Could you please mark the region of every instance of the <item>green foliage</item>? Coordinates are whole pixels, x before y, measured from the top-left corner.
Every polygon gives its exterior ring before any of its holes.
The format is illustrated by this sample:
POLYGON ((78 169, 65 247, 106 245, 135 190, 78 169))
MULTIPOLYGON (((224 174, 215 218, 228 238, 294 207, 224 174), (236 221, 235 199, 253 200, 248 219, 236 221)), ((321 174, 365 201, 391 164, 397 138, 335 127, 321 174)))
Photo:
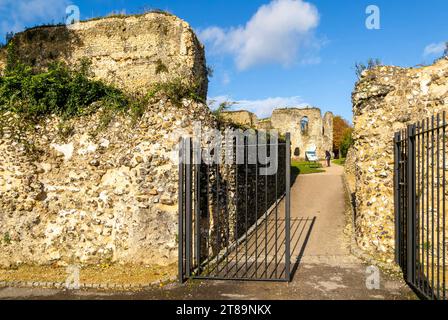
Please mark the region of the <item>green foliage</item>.
POLYGON ((168 69, 166 65, 164 64, 163 63, 161 59, 158 59, 156 62, 156 74, 165 73, 169 72, 168 71, 168 69))
POLYGON ((369 70, 372 69, 377 66, 381 66, 382 64, 381 60, 377 58, 377 59, 368 58, 367 64, 361 63, 357 63, 355 64, 355 68, 356 74, 359 80, 361 78, 362 74, 365 70, 369 70))
POLYGON ((101 101, 106 108, 117 110, 124 110, 128 104, 128 98, 119 90, 100 81, 89 79, 89 63, 85 60, 81 61, 75 70, 70 70, 65 64, 58 62, 51 64, 46 71, 38 73, 15 58, 14 51, 9 44, 8 49, 8 61, 4 76, 0 78, 0 112, 11 111, 19 114, 26 120, 38 120, 42 117, 50 115, 56 115, 65 119, 90 113, 94 110, 89 110, 93 102, 101 101))
MULTIPOLYGON (((220 103, 216 109, 212 110, 212 113, 215 117, 220 127, 231 126, 236 128, 245 129, 246 129, 245 126, 235 123, 234 123, 229 119, 225 119, 222 117, 222 113, 228 110, 229 110, 232 105, 236 104, 236 102, 226 101, 224 101, 220 103)), ((213 101, 209 103, 211 104, 215 104, 213 103, 217 101, 213 101)))
POLYGON ((8 245, 11 244, 11 238, 8 232, 6 232, 3 236, 3 242, 8 245))
POLYGON ((58 134, 61 138, 65 140, 67 139, 74 134, 74 126, 70 123, 66 121, 62 121, 58 124, 57 131, 58 129, 58 134))
POLYGON ((222 101, 217 108, 212 111, 213 115, 215 115, 216 118, 220 119, 221 117, 221 113, 226 111, 230 109, 231 106, 235 104, 235 102, 227 101, 222 101))
POLYGON ((146 98, 151 99, 157 98, 166 97, 174 104, 180 106, 183 98, 189 99, 200 102, 203 102, 203 99, 197 94, 198 90, 198 85, 191 85, 185 84, 179 77, 169 82, 161 82, 153 84, 148 92, 146 98))
POLYGON ((341 143, 340 152, 341 150, 341 155, 344 159, 346 157, 349 149, 353 144, 352 129, 347 129, 344 133, 343 138, 341 143))

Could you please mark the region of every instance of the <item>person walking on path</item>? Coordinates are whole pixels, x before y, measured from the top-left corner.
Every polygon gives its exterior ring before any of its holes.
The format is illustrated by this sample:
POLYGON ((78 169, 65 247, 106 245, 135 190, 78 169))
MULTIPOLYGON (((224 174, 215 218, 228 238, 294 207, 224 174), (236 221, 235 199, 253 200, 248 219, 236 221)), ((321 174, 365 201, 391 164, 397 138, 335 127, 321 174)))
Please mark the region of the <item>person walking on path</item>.
POLYGON ((327 150, 326 149, 325 154, 327 156, 325 156, 327 164, 327 167, 330 167, 331 163, 330 164, 331 157, 331 153, 327 150))

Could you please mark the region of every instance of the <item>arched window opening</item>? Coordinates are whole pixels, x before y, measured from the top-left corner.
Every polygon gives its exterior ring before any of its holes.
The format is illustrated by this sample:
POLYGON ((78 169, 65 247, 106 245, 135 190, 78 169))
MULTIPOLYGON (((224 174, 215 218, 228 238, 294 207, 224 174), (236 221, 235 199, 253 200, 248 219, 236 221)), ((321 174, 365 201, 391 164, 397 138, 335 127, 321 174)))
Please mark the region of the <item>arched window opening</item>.
POLYGON ((308 116, 307 118, 306 116, 302 118, 300 123, 301 129, 302 134, 306 134, 308 133, 308 129, 309 121, 308 116))

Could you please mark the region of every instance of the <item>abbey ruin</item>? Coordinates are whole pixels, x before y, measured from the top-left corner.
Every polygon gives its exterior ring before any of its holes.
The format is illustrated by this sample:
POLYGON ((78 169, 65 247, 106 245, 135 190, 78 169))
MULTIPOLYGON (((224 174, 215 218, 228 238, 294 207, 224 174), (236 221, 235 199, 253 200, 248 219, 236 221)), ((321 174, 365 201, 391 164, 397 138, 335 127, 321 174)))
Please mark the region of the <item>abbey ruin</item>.
MULTIPOLYGON (((95 77, 121 88, 134 92, 146 92, 151 84, 181 79, 187 84, 197 86, 198 95, 206 99, 208 84, 204 48, 188 24, 175 16, 164 12, 154 13, 136 16, 122 16, 110 17, 82 22, 67 26, 63 25, 36 27, 14 35, 14 49, 20 60, 37 68, 44 68, 54 61, 63 61, 70 65, 74 65, 82 59, 87 59, 91 64, 91 70, 95 77)), ((0 73, 6 65, 7 49, 1 49, 0 54, 0 73)))
MULTIPOLYGON (((92 264, 108 262, 168 265, 177 261, 177 189, 178 171, 176 153, 179 137, 192 134, 192 121, 201 121, 204 128, 217 126, 206 104, 183 98, 181 106, 165 99, 150 101, 136 124, 124 113, 112 118, 105 129, 98 131, 104 118, 99 107, 96 113, 64 121, 56 116, 48 117, 43 124, 34 127, 34 132, 22 132, 23 138, 35 150, 30 153, 16 138, 17 129, 22 121, 15 113, 3 113, 1 117, 0 146, 0 265, 9 267, 20 263, 66 265, 72 263, 92 264), (70 135, 63 136, 59 133, 62 125, 70 129, 70 135)), ((188 24, 173 15, 153 12, 138 16, 112 17, 84 22, 71 26, 39 27, 17 34, 14 39, 16 53, 19 58, 38 67, 45 67, 49 62, 61 59, 72 66, 82 58, 88 58, 92 64, 93 76, 132 92, 148 89, 152 83, 167 82, 180 78, 195 87, 199 96, 206 97, 207 82, 204 49, 188 24)), ((0 53, 0 71, 5 67, 7 52, 4 48, 0 53)))
POLYGON ((395 243, 394 190, 394 148, 393 141, 395 132, 405 128, 409 125, 448 109, 448 57, 436 61, 433 65, 416 68, 404 68, 389 66, 381 66, 365 71, 356 86, 352 96, 353 103, 354 145, 347 160, 347 175, 353 180, 352 189, 355 202, 355 224, 356 240, 359 246, 366 252, 389 265, 393 265, 395 243))
POLYGON ((331 152, 333 147, 333 114, 327 111, 322 118, 321 109, 310 107, 306 108, 281 108, 273 110, 272 117, 265 119, 258 119, 255 114, 245 110, 223 112, 223 117, 229 121, 261 130, 269 130, 273 129, 278 130, 279 134, 291 133, 292 156, 299 159, 304 159, 306 151, 316 151, 319 158, 324 159, 326 150, 331 152))

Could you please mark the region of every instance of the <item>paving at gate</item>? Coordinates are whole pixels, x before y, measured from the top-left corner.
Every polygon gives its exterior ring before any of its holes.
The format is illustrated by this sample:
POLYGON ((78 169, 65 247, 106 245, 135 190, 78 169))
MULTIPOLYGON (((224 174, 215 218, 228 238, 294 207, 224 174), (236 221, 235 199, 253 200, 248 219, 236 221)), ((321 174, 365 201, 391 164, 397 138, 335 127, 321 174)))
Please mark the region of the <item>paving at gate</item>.
MULTIPOLYGON (((347 220, 343 180, 343 168, 339 166, 332 166, 323 173, 307 175, 300 175, 292 186, 291 193, 291 247, 292 279, 291 283, 277 282, 201 280, 191 280, 181 285, 176 283, 169 284, 162 287, 133 292, 96 291, 92 290, 69 291, 49 289, 5 288, 0 290, 0 299, 14 298, 41 299, 197 299, 349 299, 417 299, 414 294, 400 277, 380 272, 380 289, 367 289, 366 282, 368 265, 351 254, 349 249, 350 237, 344 231, 347 225, 347 220)), ((260 226, 261 241, 265 243, 265 234, 268 253, 273 244, 269 224, 260 226)), ((265 263, 264 257, 266 252, 261 250, 259 263, 265 263)), ((268 261, 272 261, 272 257, 268 255, 268 261)))

